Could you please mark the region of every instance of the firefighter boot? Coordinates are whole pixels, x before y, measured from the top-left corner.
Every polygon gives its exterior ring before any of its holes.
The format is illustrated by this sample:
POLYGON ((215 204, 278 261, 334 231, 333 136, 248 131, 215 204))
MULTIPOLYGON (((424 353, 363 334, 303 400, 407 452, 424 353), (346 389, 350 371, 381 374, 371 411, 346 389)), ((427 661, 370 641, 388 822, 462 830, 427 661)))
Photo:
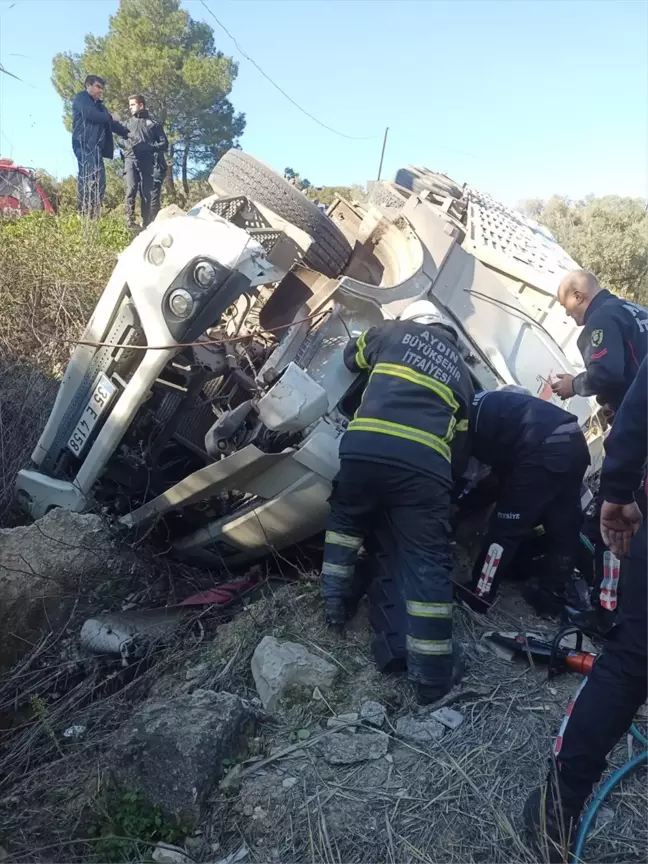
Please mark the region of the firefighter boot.
POLYGON ((561 616, 564 612, 570 620, 580 615, 586 615, 592 609, 586 589, 579 574, 573 570, 573 562, 571 556, 549 556, 547 564, 549 571, 546 578, 541 581, 533 581, 526 584, 522 591, 522 595, 526 602, 533 607, 538 615, 561 616))
POLYGON ((458 684, 463 676, 464 668, 463 658, 459 644, 454 642, 453 647, 453 666, 451 678, 442 684, 427 684, 419 682, 416 683, 416 696, 418 704, 423 705, 430 705, 440 700, 444 696, 454 687, 458 684))
POLYGON ((541 860, 550 864, 562 864, 569 860, 569 851, 576 834, 576 828, 580 815, 580 808, 568 806, 557 790, 555 780, 549 779, 542 787, 533 791, 526 800, 523 811, 523 821, 529 843, 541 860))

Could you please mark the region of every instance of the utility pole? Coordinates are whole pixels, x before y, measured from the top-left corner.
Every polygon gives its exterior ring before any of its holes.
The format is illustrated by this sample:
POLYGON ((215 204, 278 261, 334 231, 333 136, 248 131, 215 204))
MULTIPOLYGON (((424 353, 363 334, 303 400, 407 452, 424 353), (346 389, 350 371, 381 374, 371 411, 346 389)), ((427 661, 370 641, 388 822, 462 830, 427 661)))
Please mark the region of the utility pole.
POLYGON ((380 181, 381 177, 383 162, 385 151, 387 138, 389 130, 389 127, 386 127, 384 135, 380 160, 378 172, 377 181, 380 181))

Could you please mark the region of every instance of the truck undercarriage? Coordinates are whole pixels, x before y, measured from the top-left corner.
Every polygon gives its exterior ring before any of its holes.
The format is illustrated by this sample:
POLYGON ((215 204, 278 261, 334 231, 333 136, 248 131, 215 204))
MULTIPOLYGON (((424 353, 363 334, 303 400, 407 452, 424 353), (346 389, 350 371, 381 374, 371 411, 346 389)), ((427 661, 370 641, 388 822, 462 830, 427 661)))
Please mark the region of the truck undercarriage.
MULTIPOLYGON (((158 219, 123 252, 65 373, 53 411, 28 467, 17 479, 18 498, 35 518, 58 506, 77 511, 106 507, 128 527, 161 532, 177 555, 214 566, 248 560, 308 539, 325 527, 329 486, 338 469, 338 440, 357 407, 364 381, 344 368, 341 350, 348 339, 380 321, 396 318, 411 301, 429 298, 459 332, 459 346, 479 388, 491 389, 503 383, 520 383, 542 398, 552 398, 546 383, 559 371, 575 372, 555 336, 527 310, 500 272, 465 248, 471 198, 460 195, 448 177, 418 191, 387 183, 371 189, 372 204, 363 206, 337 198, 326 216, 263 164, 237 151, 233 167, 227 153, 211 177, 216 193, 186 214, 158 219)), ((602 433, 595 403, 575 397, 570 403, 589 439, 595 471, 600 460, 602 433)))

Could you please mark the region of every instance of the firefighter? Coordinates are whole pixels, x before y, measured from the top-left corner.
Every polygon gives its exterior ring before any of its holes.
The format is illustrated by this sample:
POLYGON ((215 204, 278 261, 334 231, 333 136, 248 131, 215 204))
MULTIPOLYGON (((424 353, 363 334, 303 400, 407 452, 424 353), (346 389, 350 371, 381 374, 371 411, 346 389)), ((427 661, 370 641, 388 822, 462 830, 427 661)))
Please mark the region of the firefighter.
POLYGON ((127 141, 121 142, 124 152, 126 195, 125 203, 127 223, 130 229, 136 229, 135 210, 138 192, 141 200, 142 227, 146 228, 156 217, 160 207, 162 179, 161 166, 167 171, 163 153, 168 149, 168 139, 161 124, 152 118, 146 108, 145 98, 140 93, 129 97, 129 110, 132 116, 125 124, 130 133, 127 141))
POLYGON ((601 475, 602 496, 601 531, 606 544, 615 555, 623 557, 629 553, 628 571, 618 624, 589 675, 579 687, 558 735, 554 750, 554 760, 544 788, 535 791, 529 796, 524 809, 524 822, 536 847, 544 834, 552 844, 552 860, 567 861, 561 846, 568 846, 586 800, 605 769, 607 756, 632 723, 633 717, 647 697, 647 660, 648 603, 646 574, 648 565, 646 527, 633 495, 645 480, 647 445, 648 381, 647 362, 645 358, 620 407, 614 425, 605 445, 606 454, 601 475))
POLYGON ((585 365, 585 371, 576 376, 566 374, 558 376, 551 388, 563 401, 577 395, 586 397, 596 396, 598 401, 613 413, 619 406, 648 350, 648 311, 639 305, 615 296, 609 291, 601 288, 594 274, 584 270, 570 272, 562 281, 558 290, 558 299, 568 314, 582 329, 577 342, 585 365))
MULTIPOLYGON (((480 463, 490 465, 498 480, 495 496, 496 503, 482 548, 474 566, 469 593, 459 589, 460 596, 480 611, 487 611, 495 596, 499 583, 509 568, 521 543, 532 536, 534 527, 540 524, 544 526, 548 544, 546 572, 541 583, 529 583, 524 587, 523 596, 541 614, 557 614, 564 607, 579 549, 579 533, 582 521, 581 500, 581 484, 590 460, 586 442, 576 417, 554 404, 537 398, 524 388, 511 384, 496 391, 476 393, 471 407, 470 426, 471 453, 480 463)), ((577 596, 569 596, 570 605, 580 606, 577 596)))
POLYGON ((322 571, 322 592, 328 624, 340 629, 349 615, 356 564, 361 546, 379 519, 387 526, 400 588, 407 613, 407 676, 416 684, 419 701, 427 704, 443 696, 456 680, 458 663, 453 664, 452 625, 452 561, 449 537, 450 495, 454 474, 459 477, 468 462, 467 433, 468 410, 473 391, 470 374, 459 353, 456 330, 446 322, 432 302, 418 301, 406 308, 400 320, 385 322, 352 339, 345 348, 344 361, 349 370, 369 374, 362 401, 340 444, 341 467, 333 484, 322 571))

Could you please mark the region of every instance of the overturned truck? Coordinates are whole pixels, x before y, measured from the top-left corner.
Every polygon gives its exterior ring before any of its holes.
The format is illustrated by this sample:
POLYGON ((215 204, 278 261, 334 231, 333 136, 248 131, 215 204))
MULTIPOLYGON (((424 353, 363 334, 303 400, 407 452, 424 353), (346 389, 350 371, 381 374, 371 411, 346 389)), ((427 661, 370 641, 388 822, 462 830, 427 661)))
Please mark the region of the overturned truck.
MULTIPOLYGON (((32 457, 32 464, 17 476, 17 497, 35 518, 58 506, 75 511, 107 506, 126 527, 161 530, 177 556, 214 566, 245 561, 311 538, 325 527, 330 484, 338 469, 338 442, 358 406, 365 380, 344 367, 342 350, 348 338, 386 319, 395 319, 413 300, 430 299, 459 333, 459 347, 478 388, 492 389, 504 383, 521 384, 542 398, 553 398, 548 382, 559 372, 576 373, 573 329, 555 301, 555 288, 565 271, 576 266, 545 231, 470 188, 413 165, 398 172, 396 182, 371 185, 368 205, 337 198, 325 214, 263 163, 239 151, 229 151, 209 178, 215 193, 185 214, 158 219, 123 252, 66 371, 52 412, 32 457)), ((602 458, 602 430, 596 402, 575 396, 567 407, 578 416, 590 446, 594 471, 602 458)))

